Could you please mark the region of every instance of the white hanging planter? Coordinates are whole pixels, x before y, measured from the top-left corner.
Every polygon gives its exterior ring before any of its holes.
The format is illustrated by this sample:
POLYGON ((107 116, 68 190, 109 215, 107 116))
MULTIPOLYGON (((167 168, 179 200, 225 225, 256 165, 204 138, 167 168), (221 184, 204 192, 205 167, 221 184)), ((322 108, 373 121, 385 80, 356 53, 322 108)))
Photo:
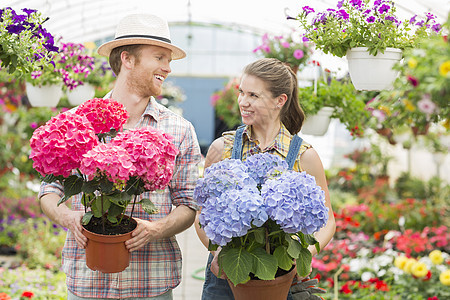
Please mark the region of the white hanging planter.
POLYGON ((33 86, 30 82, 26 82, 26 90, 28 99, 31 106, 36 107, 56 107, 63 94, 62 88, 62 84, 56 85, 33 86))
POLYGON ((69 102, 72 106, 76 106, 81 104, 85 101, 94 98, 95 94, 95 88, 93 85, 85 83, 85 84, 77 86, 77 87, 72 90, 68 90, 67 93, 68 100, 69 102))
POLYGON ((301 129, 301 133, 304 134, 318 136, 323 136, 327 132, 331 119, 330 117, 335 109, 331 107, 323 107, 318 111, 317 115, 307 116, 303 124, 301 129))
POLYGON ((349 71, 352 82, 356 90, 362 90, 375 91, 384 90, 392 88, 392 84, 398 75, 398 71, 391 69, 402 58, 402 52, 400 49, 392 48, 388 48, 382 53, 378 52, 376 56, 370 55, 366 47, 357 47, 348 50, 346 55, 348 62, 349 71))

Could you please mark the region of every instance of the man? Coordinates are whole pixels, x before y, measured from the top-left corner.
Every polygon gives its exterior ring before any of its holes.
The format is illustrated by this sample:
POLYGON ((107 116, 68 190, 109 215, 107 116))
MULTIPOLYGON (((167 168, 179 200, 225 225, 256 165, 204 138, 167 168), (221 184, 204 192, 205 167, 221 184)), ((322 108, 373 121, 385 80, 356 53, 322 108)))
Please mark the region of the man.
POLYGON ((126 242, 126 247, 131 253, 130 265, 123 272, 107 274, 91 270, 86 266, 84 249, 88 239, 82 234, 81 219, 85 211, 80 201, 81 195, 73 196, 71 208, 63 204, 57 207, 57 202, 63 194, 62 188, 57 184, 42 184, 39 195, 43 212, 55 222, 69 229, 66 242, 62 254, 63 269, 67 276, 68 299, 172 299, 172 291, 181 281, 181 253, 174 235, 183 231, 193 224, 197 208, 192 196, 198 176, 197 165, 201 157, 196 135, 192 124, 157 103, 153 97, 161 94, 163 82, 171 71, 170 66, 171 60, 185 58, 185 51, 171 44, 168 23, 155 15, 130 15, 121 20, 116 31, 115 39, 100 46, 98 50, 99 55, 109 56, 110 64, 117 77, 114 89, 104 97, 112 98, 125 106, 129 114, 125 129, 147 126, 153 126, 173 136, 175 146, 179 149, 172 181, 164 191, 143 195, 149 197, 159 210, 157 214, 147 215, 140 206, 136 207, 139 211, 134 213, 138 224, 131 239, 126 242))

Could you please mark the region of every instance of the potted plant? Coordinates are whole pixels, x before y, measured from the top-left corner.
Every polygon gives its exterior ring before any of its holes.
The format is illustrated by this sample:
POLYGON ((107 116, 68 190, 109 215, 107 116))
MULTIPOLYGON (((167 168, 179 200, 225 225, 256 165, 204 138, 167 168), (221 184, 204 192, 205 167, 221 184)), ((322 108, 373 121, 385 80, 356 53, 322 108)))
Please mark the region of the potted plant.
POLYGON ((86 263, 89 268, 107 273, 120 272, 129 265, 129 254, 123 242, 131 237, 130 231, 136 227, 136 222, 124 213, 128 205, 133 201, 133 206, 139 203, 148 214, 156 212, 156 208, 149 199, 138 199, 144 191, 152 191, 165 188, 172 177, 175 159, 178 151, 171 142, 172 137, 155 129, 148 127, 119 132, 129 115, 123 105, 111 99, 100 99, 94 98, 83 103, 75 110, 66 112, 53 117, 44 125, 35 130, 30 140, 31 152, 30 157, 33 161, 33 166, 44 178, 46 182, 60 181, 64 188, 64 196, 60 200, 58 205, 66 201, 76 194, 83 193, 82 202, 86 212, 82 220, 85 234, 89 240, 86 250, 86 263), (105 242, 112 247, 111 252, 90 248, 94 246, 102 246, 105 235, 108 240, 119 239, 114 245, 111 241, 105 242), (118 255, 123 253, 123 259, 118 255))
POLYGON ((215 109, 215 112, 218 118, 224 122, 228 128, 232 129, 236 127, 242 123, 239 106, 237 101, 239 94, 239 78, 231 78, 226 84, 223 89, 215 92, 211 97, 211 102, 215 109))
POLYGON ((300 22, 300 27, 305 30, 304 37, 315 44, 316 48, 339 57, 347 56, 350 75, 355 88, 359 90, 379 90, 388 89, 397 76, 397 72, 392 70, 392 66, 400 60, 404 49, 416 46, 420 37, 427 36, 440 31, 441 25, 436 23, 435 16, 430 13, 425 14, 425 19, 418 21, 414 15, 410 20, 399 20, 396 14, 396 8, 393 1, 385 0, 375 0, 372 5, 370 0, 340 0, 335 8, 330 8, 323 12, 317 12, 312 8, 305 5, 297 18, 300 22))
POLYGON ((299 102, 306 115, 306 119, 302 127, 301 132, 305 134, 318 135, 322 135, 326 133, 331 118, 335 118, 345 125, 347 129, 354 137, 362 136, 365 123, 369 117, 368 111, 366 110, 365 95, 356 92, 354 87, 352 86, 347 78, 339 80, 330 77, 328 81, 321 80, 317 82, 317 88, 313 85, 299 88, 299 102), (319 113, 325 109, 327 114, 325 120, 318 118, 322 117, 319 113))
POLYGON ((244 162, 234 159, 226 159, 205 169, 204 177, 200 178, 194 191, 194 196, 202 207, 199 219, 201 226, 210 240, 209 250, 217 250, 219 246, 222 247, 218 257, 219 268, 226 274, 235 299, 286 299, 293 277, 297 273, 304 278, 310 271, 312 256, 307 247, 314 244, 319 252, 319 246, 313 234, 326 224, 328 217, 328 209, 325 205, 323 189, 317 186, 313 177, 303 172, 295 172, 288 169, 287 163, 276 155, 264 153, 251 156, 244 162), (278 277, 277 273, 286 275, 282 281, 286 284, 280 287, 271 284, 278 277), (252 288, 258 280, 262 286, 271 286, 269 290, 258 287, 254 292, 252 288), (242 298, 240 291, 252 291, 242 298))
POLYGON ((58 48, 54 44, 54 38, 42 25, 49 19, 43 17, 41 13, 36 10, 30 9, 22 9, 23 15, 8 7, 0 9, 0 53, 1 67, 7 69, 8 73, 13 74, 18 77, 28 74, 35 70, 53 63, 53 55, 58 52, 58 48))
POLYGON ((296 74, 300 67, 305 65, 312 53, 311 49, 307 43, 302 41, 299 33, 293 32, 289 35, 285 36, 276 36, 270 37, 267 33, 262 36, 262 44, 253 50, 253 52, 261 55, 267 58, 275 58, 289 65, 296 74), (294 37, 297 37, 298 41, 294 41, 294 37))
MULTIPOLYGON (((431 124, 442 124, 448 131, 450 127, 450 108, 448 104, 450 100, 450 46, 447 39, 440 36, 435 36, 422 39, 420 46, 414 49, 405 50, 403 63, 399 63, 395 67, 401 74, 394 83, 392 91, 383 91, 367 105, 373 115, 377 117, 371 125, 376 128, 396 128, 406 125, 414 136, 427 134, 431 124)), ((450 26, 450 22, 448 19, 444 26, 448 30, 450 26)))
POLYGON ((40 69, 33 71, 25 76, 26 93, 27 93, 28 100, 31 106, 38 107, 56 107, 63 94, 63 78, 61 72, 52 65, 46 65, 40 69))

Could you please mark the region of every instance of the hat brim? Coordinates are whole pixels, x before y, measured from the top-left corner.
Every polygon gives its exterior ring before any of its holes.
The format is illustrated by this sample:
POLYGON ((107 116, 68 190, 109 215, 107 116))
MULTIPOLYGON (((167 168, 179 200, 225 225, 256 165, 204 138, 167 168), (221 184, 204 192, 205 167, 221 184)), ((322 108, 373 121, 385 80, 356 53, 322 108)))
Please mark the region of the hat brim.
POLYGON ((97 51, 100 55, 108 57, 114 48, 126 45, 135 45, 139 44, 144 45, 153 45, 163 47, 168 49, 172 51, 172 59, 174 60, 181 59, 186 57, 186 53, 180 48, 168 43, 161 41, 148 38, 123 38, 116 40, 110 41, 103 44, 99 47, 97 51))

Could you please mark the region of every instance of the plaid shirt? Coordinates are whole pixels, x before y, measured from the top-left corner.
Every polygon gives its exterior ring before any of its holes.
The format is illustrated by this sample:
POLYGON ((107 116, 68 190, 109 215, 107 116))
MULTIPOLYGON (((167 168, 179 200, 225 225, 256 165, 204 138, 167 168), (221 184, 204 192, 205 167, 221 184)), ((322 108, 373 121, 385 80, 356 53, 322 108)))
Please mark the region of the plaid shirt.
MULTIPOLYGON (((242 160, 246 160, 250 156, 255 154, 268 152, 269 153, 277 155, 284 159, 286 158, 293 135, 292 136, 285 126, 282 124, 279 132, 272 143, 264 149, 260 149, 258 141, 251 138, 251 127, 246 127, 243 134, 243 145, 242 160)), ((224 151, 222 155, 222 159, 230 158, 231 157, 235 134, 235 131, 230 131, 223 133, 224 141, 224 151)), ((306 150, 312 147, 311 145, 303 141, 295 162, 294 165, 293 170, 298 171, 302 171, 300 164, 300 155, 306 150)))
MULTIPOLYGON (((86 266, 85 257, 85 250, 78 247, 73 235, 69 230, 62 253, 62 266, 66 276, 67 287, 74 294, 81 297, 104 298, 154 297, 178 286, 181 280, 181 270, 182 258, 180 249, 175 236, 150 242, 145 247, 131 253, 130 266, 120 273, 107 274, 97 271, 92 271, 86 266)), ((174 174, 168 188, 163 191, 142 193, 141 197, 150 198, 160 211, 156 214, 149 215, 143 211, 140 205, 136 206, 133 216, 143 219, 153 221, 167 216, 172 211, 172 206, 184 205, 198 211, 198 207, 193 197, 193 192, 198 176, 198 164, 201 158, 200 150, 195 132, 192 124, 164 107, 151 98, 145 111, 136 127, 153 126, 175 137, 173 142, 180 151, 176 159, 174 174)), ((50 184, 42 183, 39 197, 49 193, 55 193, 62 197, 63 193, 62 187, 55 183, 50 184)), ((81 194, 72 197, 72 210, 84 210, 84 206, 80 203, 81 194)), ((128 215, 131 211, 131 204, 127 209, 128 215)))

